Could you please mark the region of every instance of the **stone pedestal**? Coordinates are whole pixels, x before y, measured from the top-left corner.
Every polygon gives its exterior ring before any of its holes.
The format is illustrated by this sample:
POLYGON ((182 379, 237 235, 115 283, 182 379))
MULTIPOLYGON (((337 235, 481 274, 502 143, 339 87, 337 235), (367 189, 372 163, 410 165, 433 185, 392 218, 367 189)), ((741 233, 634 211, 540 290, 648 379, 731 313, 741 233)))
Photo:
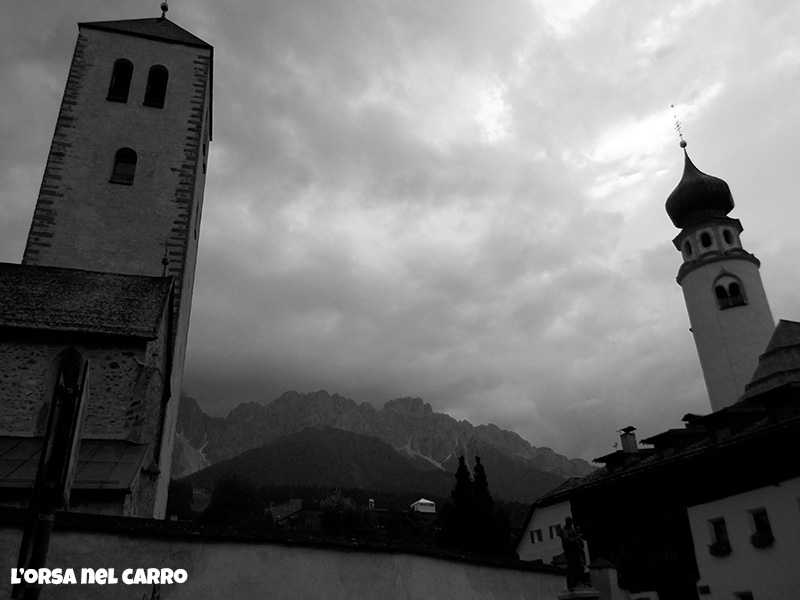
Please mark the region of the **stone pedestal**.
POLYGON ((593 588, 589 587, 578 587, 572 590, 565 590, 557 595, 558 600, 600 600, 600 592, 593 588))

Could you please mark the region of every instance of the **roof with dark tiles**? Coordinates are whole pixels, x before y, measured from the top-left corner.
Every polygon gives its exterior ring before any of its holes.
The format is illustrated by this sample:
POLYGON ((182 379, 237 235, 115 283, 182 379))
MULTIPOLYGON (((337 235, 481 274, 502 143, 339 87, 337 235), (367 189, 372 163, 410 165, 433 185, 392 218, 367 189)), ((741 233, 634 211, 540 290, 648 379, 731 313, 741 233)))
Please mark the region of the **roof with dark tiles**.
POLYGON ((155 339, 165 310, 168 310, 172 287, 172 278, 102 273, 82 270, 0 263, 0 327, 18 329, 106 334, 149 339, 155 339))
POLYGON ((204 48, 213 48, 208 43, 177 25, 165 17, 154 18, 80 23, 79 27, 122 33, 140 37, 204 48))
POLYGON ((745 388, 745 392, 739 402, 787 384, 794 383, 800 383, 800 323, 794 321, 780 320, 763 354, 759 357, 759 361, 751 381, 745 388))

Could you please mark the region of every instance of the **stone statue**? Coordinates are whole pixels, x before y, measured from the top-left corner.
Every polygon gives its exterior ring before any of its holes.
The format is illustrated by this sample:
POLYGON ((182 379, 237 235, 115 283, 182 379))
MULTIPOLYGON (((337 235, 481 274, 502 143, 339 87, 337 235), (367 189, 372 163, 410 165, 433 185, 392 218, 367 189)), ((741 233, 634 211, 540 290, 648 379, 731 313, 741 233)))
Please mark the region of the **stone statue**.
POLYGON ((585 562, 584 549, 584 543, 579 530, 574 526, 572 517, 565 518, 565 524, 560 533, 561 541, 565 559, 567 563, 567 589, 572 590, 583 585, 584 567, 585 562))

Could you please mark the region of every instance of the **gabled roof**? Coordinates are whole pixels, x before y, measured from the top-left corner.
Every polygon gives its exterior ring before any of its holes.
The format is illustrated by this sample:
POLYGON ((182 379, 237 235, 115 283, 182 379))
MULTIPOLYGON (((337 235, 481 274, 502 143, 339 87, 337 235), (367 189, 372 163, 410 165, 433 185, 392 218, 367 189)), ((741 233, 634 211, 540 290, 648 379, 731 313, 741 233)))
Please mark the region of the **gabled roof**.
POLYGON ((155 339, 165 311, 171 309, 172 277, 153 277, 96 272, 70 269, 0 263, 0 327, 19 329, 117 335, 150 339, 155 339))
MULTIPOLYGON (((147 445, 136 444, 122 440, 99 440, 85 439, 81 441, 72 489, 129 491, 143 463, 147 445)), ((0 436, 0 488, 32 488, 36 477, 43 438, 31 438, 12 436, 0 436)))
POLYGON ((167 19, 163 18, 155 18, 79 23, 79 27, 88 28, 125 34, 179 44, 211 49, 211 45, 167 19))

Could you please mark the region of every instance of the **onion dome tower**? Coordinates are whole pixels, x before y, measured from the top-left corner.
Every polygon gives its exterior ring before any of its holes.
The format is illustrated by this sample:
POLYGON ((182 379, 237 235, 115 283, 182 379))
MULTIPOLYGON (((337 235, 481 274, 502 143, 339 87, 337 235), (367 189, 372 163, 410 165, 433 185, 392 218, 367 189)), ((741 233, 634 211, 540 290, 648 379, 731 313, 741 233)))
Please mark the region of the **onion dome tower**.
POLYGON ((775 328, 774 322, 759 273, 760 261, 741 246, 740 235, 743 229, 739 220, 727 216, 735 206, 728 184, 724 181, 702 172, 694 165, 686 152, 686 142, 681 140, 685 161, 683 176, 666 201, 666 211, 675 226, 681 230, 672 242, 682 255, 683 263, 678 271, 677 280, 682 289, 712 409, 717 410, 733 404, 741 397, 775 328))

